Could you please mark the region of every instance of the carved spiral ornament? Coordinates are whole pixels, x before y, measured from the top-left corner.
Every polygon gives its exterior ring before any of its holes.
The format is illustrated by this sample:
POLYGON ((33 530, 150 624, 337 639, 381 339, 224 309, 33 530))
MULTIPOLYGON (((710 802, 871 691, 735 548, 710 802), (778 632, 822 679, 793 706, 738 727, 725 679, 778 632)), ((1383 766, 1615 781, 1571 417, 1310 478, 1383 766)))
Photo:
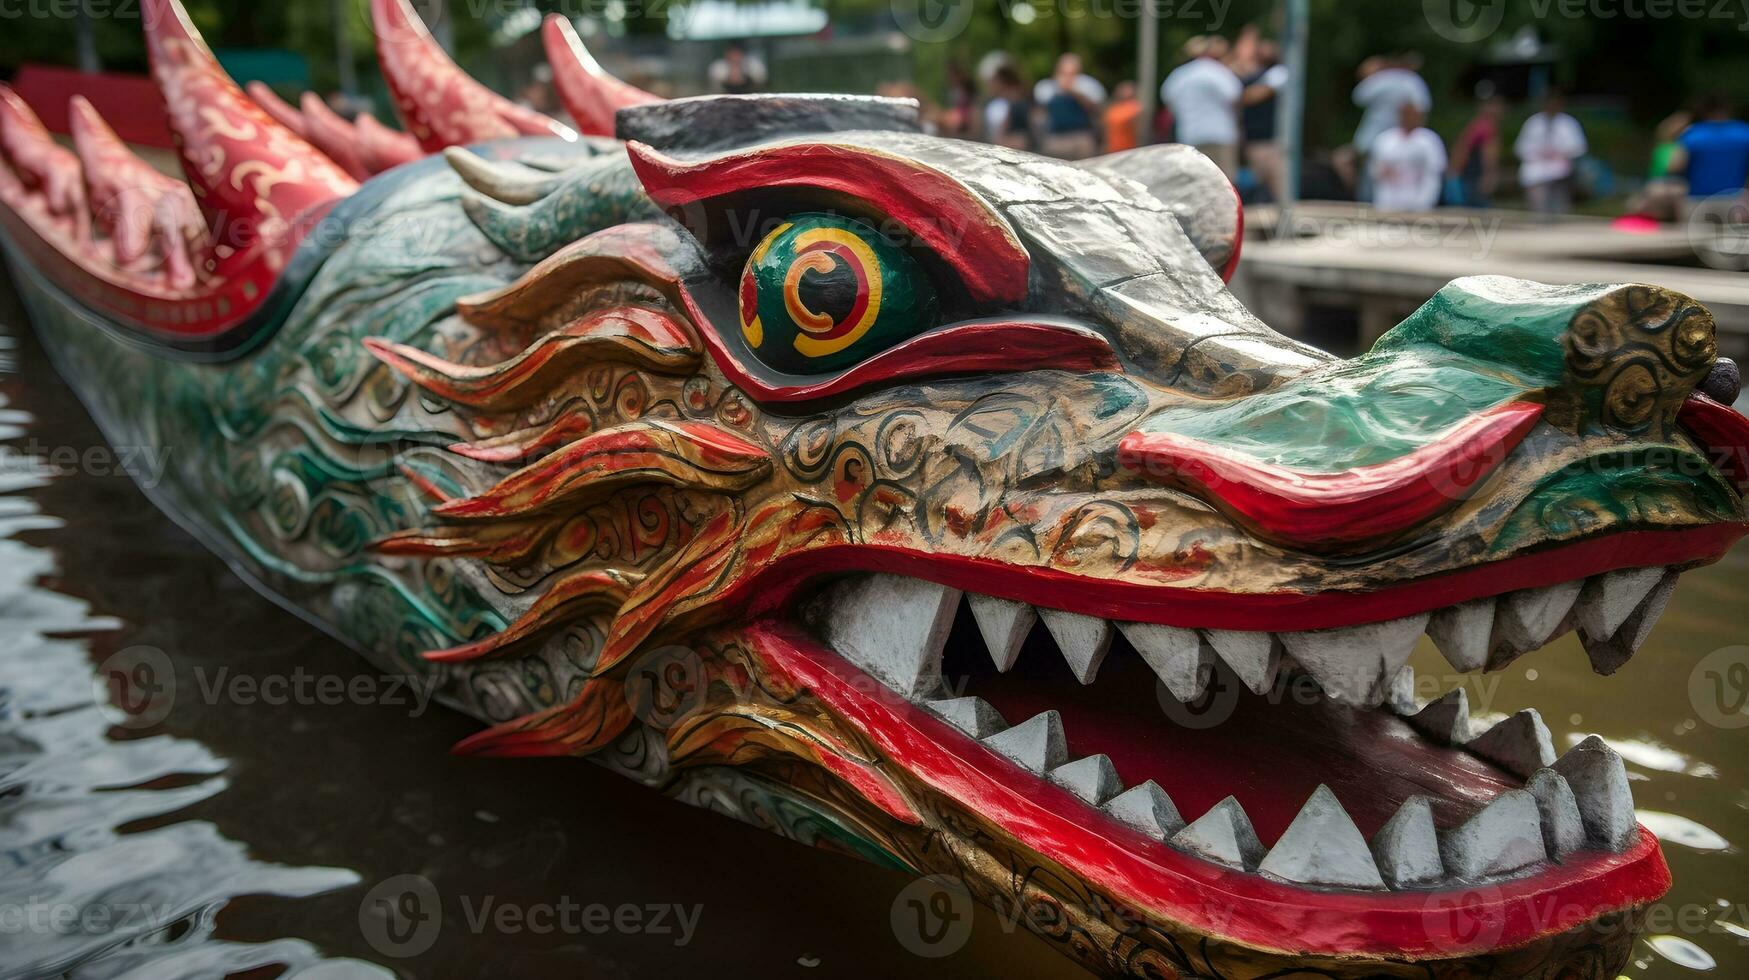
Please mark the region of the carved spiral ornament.
POLYGON ((1596 391, 1595 419, 1609 428, 1630 432, 1667 432, 1684 400, 1705 377, 1717 356, 1714 318, 1704 307, 1667 289, 1636 284, 1611 291, 1575 314, 1563 339, 1567 373, 1584 387, 1596 391))

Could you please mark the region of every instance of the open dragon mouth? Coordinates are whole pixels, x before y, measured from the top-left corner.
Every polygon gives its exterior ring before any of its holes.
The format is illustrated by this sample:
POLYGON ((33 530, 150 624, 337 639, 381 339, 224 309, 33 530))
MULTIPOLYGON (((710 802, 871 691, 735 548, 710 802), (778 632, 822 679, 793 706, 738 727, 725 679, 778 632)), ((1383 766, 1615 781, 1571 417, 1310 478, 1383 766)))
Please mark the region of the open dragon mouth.
POLYGON ((1121 622, 956 590, 919 579, 865 573, 830 582, 803 606, 803 622, 837 655, 1005 759, 1017 777, 1057 784, 1100 812, 1187 856, 1285 883, 1319 888, 1437 892, 1544 873, 1554 880, 1588 877, 1595 859, 1629 850, 1639 836, 1622 758, 1593 736, 1560 756, 1535 710, 1521 710, 1485 730, 1473 725, 1462 687, 1422 704, 1406 660, 1425 632, 1460 673, 1496 667, 1577 629, 1599 672, 1615 670, 1642 643, 1668 602, 1678 573, 1656 567, 1624 570, 1466 603, 1382 623, 1308 632, 1250 632, 1121 622))

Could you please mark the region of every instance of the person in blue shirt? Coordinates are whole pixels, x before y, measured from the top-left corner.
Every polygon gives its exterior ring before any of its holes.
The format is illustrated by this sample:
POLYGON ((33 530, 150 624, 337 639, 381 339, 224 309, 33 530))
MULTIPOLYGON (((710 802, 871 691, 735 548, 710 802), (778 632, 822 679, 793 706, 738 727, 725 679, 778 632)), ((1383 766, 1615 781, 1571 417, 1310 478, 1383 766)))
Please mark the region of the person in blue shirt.
POLYGON ((1697 113, 1697 120, 1678 138, 1686 158, 1685 169, 1691 199, 1742 192, 1749 183, 1749 123, 1731 118, 1730 105, 1721 95, 1705 99, 1697 113))

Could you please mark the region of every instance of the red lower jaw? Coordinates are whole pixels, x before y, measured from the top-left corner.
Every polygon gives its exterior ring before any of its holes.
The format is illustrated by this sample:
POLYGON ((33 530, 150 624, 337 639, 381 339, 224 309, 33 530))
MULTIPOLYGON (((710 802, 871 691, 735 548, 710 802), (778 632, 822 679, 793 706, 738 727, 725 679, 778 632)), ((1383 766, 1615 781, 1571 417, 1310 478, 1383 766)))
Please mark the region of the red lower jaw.
MULTIPOLYGON (((808 689, 817 700, 868 737, 890 766, 901 766, 909 778, 1007 831, 1026 848, 1062 865, 1122 906, 1180 923, 1198 932, 1266 950, 1441 960, 1515 946, 1578 926, 1599 916, 1655 900, 1669 888, 1670 876, 1655 838, 1642 827, 1638 841, 1623 855, 1585 853, 1562 866, 1530 877, 1476 886, 1462 892, 1400 893, 1327 892, 1295 888, 1188 857, 1100 815, 1070 793, 1021 770, 921 709, 878 687, 857 670, 794 627, 765 621, 750 628, 746 638, 772 675, 808 689)), ((895 819, 917 819, 913 813, 895 814, 895 819)))

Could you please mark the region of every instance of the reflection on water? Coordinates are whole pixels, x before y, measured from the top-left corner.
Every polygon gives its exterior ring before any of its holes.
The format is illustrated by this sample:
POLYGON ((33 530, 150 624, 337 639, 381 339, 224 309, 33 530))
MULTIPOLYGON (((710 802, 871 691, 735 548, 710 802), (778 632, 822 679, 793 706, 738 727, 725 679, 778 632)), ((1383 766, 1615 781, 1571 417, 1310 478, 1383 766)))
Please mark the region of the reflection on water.
MULTIPOLYGON (((0 974, 108 977, 251 975, 586 976, 1080 976, 1077 967, 1013 924, 978 908, 965 949, 940 960, 910 955, 893 934, 893 903, 908 878, 673 803, 595 767, 572 760, 471 760, 445 754, 474 724, 444 711, 392 700, 240 697, 220 676, 265 687, 294 678, 379 681, 358 658, 251 591, 114 472, 51 472, 15 451, 0 459, 0 974), (141 730, 115 725, 92 695, 97 664, 143 647, 163 651, 179 693, 162 723, 141 730), (372 890, 411 874, 431 883, 442 927, 418 949, 386 943, 372 890), (538 930, 535 911, 570 906, 640 909, 642 927, 538 930), (651 927, 656 907, 698 916, 689 935, 651 927), (485 914, 509 907, 515 920, 485 914)), ((1744 642, 1743 584, 1749 575, 1749 547, 1688 578, 1649 646, 1615 678, 1597 679, 1570 638, 1471 689, 1480 708, 1499 713, 1536 706, 1560 740, 1598 730, 1628 757, 1645 822, 1661 835, 1677 882, 1625 972, 1637 980, 1749 976, 1748 730, 1722 727, 1707 699, 1730 691, 1729 646, 1744 642)), ((0 436, 45 455, 100 445, 96 432, 27 337, 1 347, 0 436)), ((1424 648, 1415 663, 1436 675, 1444 662, 1424 648)), ((0 304, 0 323, 18 324, 17 311, 0 304)))

